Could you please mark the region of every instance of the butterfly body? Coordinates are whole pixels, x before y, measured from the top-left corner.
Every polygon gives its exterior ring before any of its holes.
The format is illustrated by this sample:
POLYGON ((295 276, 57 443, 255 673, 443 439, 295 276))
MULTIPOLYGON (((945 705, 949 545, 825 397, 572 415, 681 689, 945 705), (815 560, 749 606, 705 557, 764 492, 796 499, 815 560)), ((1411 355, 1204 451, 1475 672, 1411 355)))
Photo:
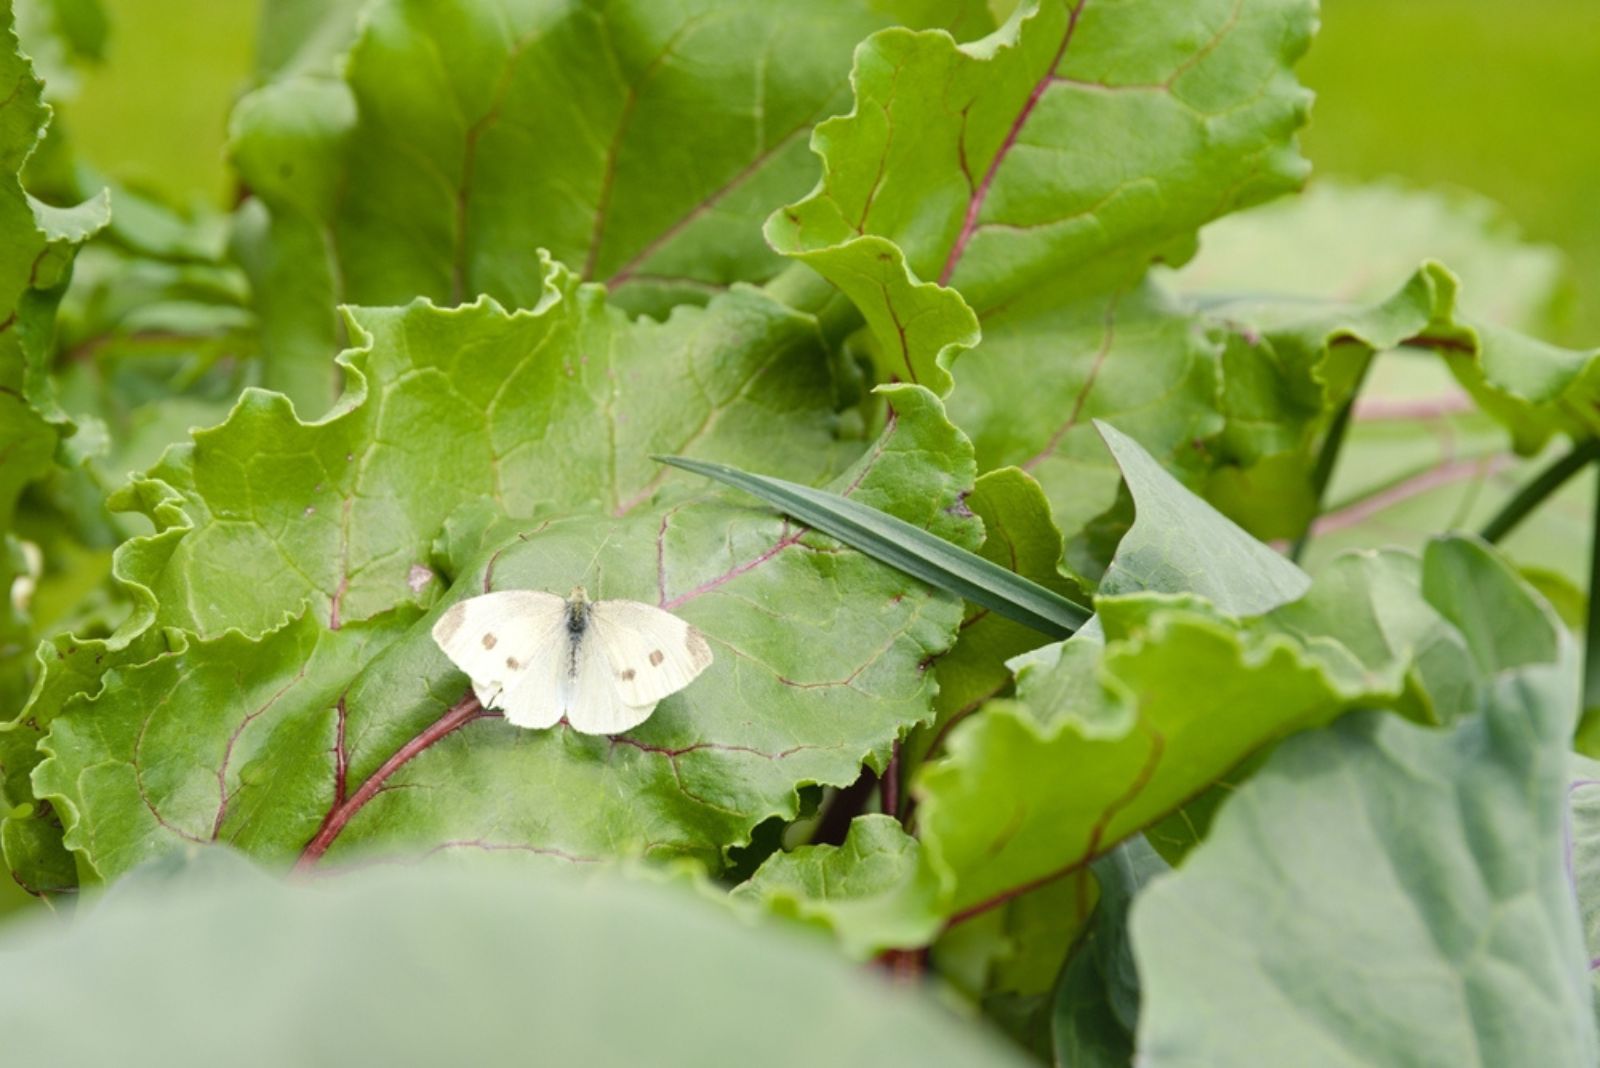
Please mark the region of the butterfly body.
POLYGON ((451 660, 469 676, 475 694, 483 707, 501 710, 508 722, 531 729, 548 728, 564 720, 581 733, 615 735, 645 721, 661 699, 685 687, 711 663, 712 653, 704 637, 688 623, 658 607, 627 600, 589 601, 581 587, 566 598, 534 590, 497 591, 458 602, 444 612, 431 630, 435 641, 451 660))

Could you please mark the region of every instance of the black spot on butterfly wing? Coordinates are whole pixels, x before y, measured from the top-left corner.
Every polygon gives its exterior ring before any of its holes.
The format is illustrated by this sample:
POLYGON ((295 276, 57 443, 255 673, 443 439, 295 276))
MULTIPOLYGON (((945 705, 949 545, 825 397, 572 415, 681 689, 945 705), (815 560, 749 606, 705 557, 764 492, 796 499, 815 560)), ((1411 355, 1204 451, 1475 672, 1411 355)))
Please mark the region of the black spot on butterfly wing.
POLYGON ((649 661, 652 666, 660 666, 664 659, 664 654, 660 649, 652 651, 649 655, 649 661))

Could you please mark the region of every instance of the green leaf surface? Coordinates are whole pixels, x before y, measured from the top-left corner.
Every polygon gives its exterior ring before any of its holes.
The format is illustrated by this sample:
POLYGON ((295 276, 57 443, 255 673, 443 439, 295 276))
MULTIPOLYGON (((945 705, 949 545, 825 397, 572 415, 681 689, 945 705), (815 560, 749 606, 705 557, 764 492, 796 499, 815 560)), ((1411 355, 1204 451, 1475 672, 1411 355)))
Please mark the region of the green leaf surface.
POLYGON ((1139 1032, 1140 1057, 1151 1064, 1305 1065, 1515 1063, 1532 1056, 1544 1064, 1588 1064, 1599 1055, 1578 920, 1562 856, 1567 754, 1577 700, 1570 665, 1557 663, 1499 675, 1482 711, 1446 733, 1370 712, 1291 740, 1225 804, 1208 838, 1176 874, 1158 882, 1135 906, 1132 926, 1145 999, 1139 1032), (1247 1018, 1248 1028, 1224 1023, 1247 1018))
POLYGON ((1186 490, 1162 468, 1140 444, 1116 428, 1102 422, 1096 426, 1120 469, 1138 510, 1136 520, 1118 546, 1117 554, 1100 585, 1102 595, 1135 591, 1184 592, 1203 596, 1222 611, 1241 616, 1261 613, 1303 596, 1311 584, 1309 578, 1290 562, 1255 539, 1186 490))
MULTIPOLYGON (((1089 600, 1077 584, 1061 575, 1062 539, 1051 518, 1049 504, 1039 484, 1019 469, 1004 468, 981 475, 965 503, 984 524, 985 540, 979 551, 983 557, 1081 604, 1089 600)), ((940 687, 936 703, 940 714, 934 726, 913 742, 912 750, 935 750, 952 725, 977 709, 985 700, 997 696, 1012 683, 1008 661, 1045 643, 1045 637, 1037 631, 989 609, 969 604, 957 644, 935 664, 940 687)))
POLYGON ((1133 1032, 1137 1025, 1140 995, 1138 978, 1127 929, 1127 915, 1134 898, 1150 881, 1170 870, 1167 864, 1143 838, 1135 836, 1091 866, 1100 889, 1096 912, 1056 985, 1052 1008, 1052 1041, 1055 1064, 1061 1068, 1120 1068, 1133 1062, 1133 1032))
MULTIPOLYGON (((38 637, 32 618, 32 604, 44 566, 36 543, 26 550, 16 525, 18 500, 25 488, 53 471, 61 439, 75 428, 59 406, 48 366, 54 348, 55 315, 78 246, 106 224, 108 206, 103 195, 75 208, 52 208, 25 193, 18 175, 42 138, 50 115, 41 84, 20 48, 13 28, 12 7, 6 3, 0 15, 0 161, 0 720, 12 717, 33 682, 34 667, 26 654, 38 637)), ((0 807, 25 806, 29 793, 16 789, 20 758, 0 735, 0 807)), ((41 873, 29 886, 52 883, 60 868, 56 862, 49 873, 41 873)))
POLYGON ((1575 753, 1571 759, 1567 790, 1567 866, 1577 900, 1589 963, 1588 976, 1597 1017, 1600 1018, 1600 959, 1600 762, 1575 753))
POLYGON ((696 1065, 758 1051, 767 1064, 876 1063, 908 1056, 926 1065, 1026 1064, 1008 1046, 916 991, 896 988, 787 931, 750 927, 677 885, 625 880, 612 873, 585 879, 527 870, 373 870, 315 888, 284 885, 206 854, 178 873, 142 875, 109 895, 71 930, 38 923, 8 929, 2 943, 9 966, 0 977, 0 1022, 9 1055, 30 1062, 182 1066, 215 1064, 525 1062, 696 1065), (440 991, 474 990, 473 998, 441 1006, 440 991), (360 961, 365 977, 356 983, 337 961, 360 961), (69 1006, 57 994, 70 981, 75 995, 69 1006), (713 1025, 710 1004, 727 1013, 713 1025))
POLYGON ((962 359, 950 412, 978 447, 980 470, 1020 465, 1044 483, 1075 570, 1096 578, 1107 556, 1090 549, 1088 526, 1113 504, 1118 479, 1089 429, 1092 418, 1115 420, 1198 488, 1212 461, 1203 444, 1223 429, 1217 402, 1220 326, 1196 322, 1138 279, 1150 259, 1185 260, 1199 226, 1221 214, 1292 189, 1305 171, 1291 143, 1308 101, 1288 70, 1309 39, 1312 11, 1297 0, 1108 4, 1046 0, 1021 6, 1007 25, 983 41, 961 46, 939 34, 889 30, 873 36, 856 55, 854 111, 819 126, 814 142, 825 169, 813 195, 771 216, 766 231, 775 248, 816 268, 852 298, 874 333, 877 373, 947 387, 949 360, 971 345, 969 321, 982 323, 983 344, 962 359), (901 278, 885 278, 903 257, 901 278))
MULTIPOLYGON (((1305 171, 1289 140, 1309 101, 1287 69, 1308 43, 1313 11, 1298 0, 1228 0, 1176 6, 1151 0, 1116 5, 1047 0, 1026 5, 995 35, 963 47, 943 33, 890 30, 875 34, 858 52, 853 78, 856 100, 852 113, 819 126, 814 142, 825 167, 821 184, 809 197, 773 216, 767 231, 775 246, 786 252, 816 251, 877 234, 904 249, 911 277, 954 286, 981 317, 1042 279, 1062 275, 1094 258, 1115 257, 1137 268, 1158 253, 1183 258, 1199 225, 1222 213, 1294 187, 1305 171)), ((876 253, 871 243, 859 245, 863 259, 876 253)))
POLYGON ((321 422, 303 423, 281 395, 247 391, 225 424, 196 434, 193 446, 174 450, 122 500, 146 513, 159 529, 187 529, 172 554, 143 577, 160 601, 159 622, 209 636, 233 626, 255 635, 275 627, 309 598, 324 621, 364 619, 402 603, 426 603, 436 595, 415 570, 430 568, 430 544, 447 516, 468 503, 484 501, 500 515, 519 518, 593 508, 618 517, 637 513, 669 478, 647 453, 667 450, 742 461, 812 482, 839 471, 854 448, 836 443, 829 369, 812 321, 747 288, 718 298, 711 310, 685 308, 665 323, 629 319, 564 269, 545 260, 546 288, 539 308, 510 314, 489 300, 447 311, 422 302, 400 309, 365 309, 348 313, 363 345, 340 359, 352 386, 339 406, 321 422), (691 389, 674 388, 687 372, 691 389))
POLYGON ((891 815, 871 814, 855 818, 842 846, 804 846, 769 858, 748 881, 735 889, 732 898, 757 903, 766 910, 832 931, 847 954, 862 960, 888 949, 926 946, 944 924, 937 905, 941 890, 931 870, 919 863, 918 844, 891 815))
POLYGON ((826 366, 813 323, 747 288, 659 323, 628 320, 555 267, 544 307, 510 315, 489 302, 446 311, 427 306, 357 313, 370 345, 346 359, 353 390, 325 422, 300 424, 281 397, 248 393, 228 421, 174 452, 127 496, 166 530, 124 546, 118 567, 134 588, 156 590, 155 626, 196 635, 153 653, 147 642, 119 657, 99 696, 93 679, 74 680, 66 660, 32 711, 52 758, 32 774, 36 793, 54 803, 83 862, 104 878, 192 839, 225 839, 273 861, 334 862, 372 851, 514 850, 579 860, 629 854, 692 855, 713 866, 767 817, 793 818, 800 786, 853 782, 864 762, 881 770, 897 737, 932 716, 933 677, 924 664, 952 643, 960 605, 825 538, 667 475, 646 457, 653 448, 689 449, 832 483, 834 491, 959 545, 976 540, 976 524, 957 504, 972 484, 971 451, 930 393, 912 385, 887 390, 889 425, 871 446, 837 440, 826 366), (692 688, 665 701, 645 726, 617 740, 515 729, 461 699, 467 682, 435 646, 428 629, 445 602, 499 587, 567 590, 580 583, 594 595, 656 602, 690 620, 710 639, 717 662, 692 688), (689 398, 668 385, 682 363, 699 389, 689 398), (609 799, 594 808, 570 805, 576 795, 609 799))
POLYGON ((542 274, 529 250, 544 247, 586 280, 606 281, 621 306, 658 315, 685 301, 699 303, 737 281, 766 281, 783 263, 761 240, 760 221, 777 205, 802 193, 815 170, 805 142, 814 124, 846 105, 849 51, 869 33, 899 20, 973 35, 991 26, 985 6, 972 0, 851 0, 819 6, 799 0, 752 4, 729 0, 637 0, 598 7, 561 0, 427 3, 392 0, 369 7, 339 82, 314 75, 269 86, 242 105, 233 123, 233 156, 266 212, 254 211, 244 257, 269 307, 267 345, 299 404, 314 415, 331 399, 331 381, 318 378, 338 340, 328 312, 336 303, 391 304, 421 296, 454 304, 486 293, 510 307, 530 307, 541 298, 542 274))
POLYGON ((973 438, 982 470, 1017 465, 1041 482, 1066 542, 1067 563, 1089 580, 1098 580, 1126 523, 1118 509, 1121 476, 1094 428, 1096 418, 1110 423, 1137 440, 1185 485, 1200 492, 1219 457, 1209 444, 1225 427, 1219 401, 1225 329, 1197 317, 1151 284, 1118 282, 1106 293, 1104 279, 1090 278, 1064 296, 1045 286, 1019 301, 1014 311, 984 321, 984 344, 962 364, 960 384, 948 401, 952 417, 973 438))

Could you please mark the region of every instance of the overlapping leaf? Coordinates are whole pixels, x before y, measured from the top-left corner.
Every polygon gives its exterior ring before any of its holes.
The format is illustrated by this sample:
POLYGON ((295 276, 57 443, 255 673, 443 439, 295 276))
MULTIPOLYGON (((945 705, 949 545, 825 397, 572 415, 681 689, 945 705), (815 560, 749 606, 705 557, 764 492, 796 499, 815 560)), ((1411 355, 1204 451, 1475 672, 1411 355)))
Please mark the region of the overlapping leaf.
POLYGON ((1104 634, 1089 630, 1021 661, 1017 701, 992 703, 950 732, 947 758, 927 765, 918 783, 918 818, 927 857, 955 886, 950 908, 958 917, 993 906, 1077 867, 1203 790, 1249 754, 1291 731, 1319 725, 1351 707, 1379 705, 1412 709, 1419 718, 1449 718, 1477 699, 1469 681, 1494 665, 1473 662, 1470 628, 1481 613, 1458 609, 1443 559, 1416 565, 1380 556, 1336 570, 1319 586, 1187 493, 1129 440, 1107 432, 1139 510, 1096 600, 1104 634))
MULTIPOLYGON (((1342 402, 1361 367, 1385 346, 1410 345, 1379 360, 1367 376, 1346 446, 1315 530, 1320 560, 1345 547, 1370 543, 1375 525, 1385 541, 1416 547, 1438 530, 1480 525, 1527 473, 1510 455, 1496 421, 1510 428, 1523 451, 1536 450, 1557 430, 1586 435, 1586 354, 1555 349, 1512 331, 1536 335, 1550 329, 1561 291, 1561 263, 1550 249, 1524 243, 1494 207, 1468 196, 1420 193, 1390 186, 1348 187, 1322 185, 1299 199, 1246 212, 1208 227, 1202 255, 1166 281, 1215 317, 1238 324, 1225 361, 1229 427, 1220 445, 1227 463, 1207 490, 1209 498, 1263 536, 1296 536, 1313 507, 1304 472, 1326 426, 1328 409, 1342 402), (1538 380, 1517 374, 1543 367, 1538 380), (1483 412, 1459 383, 1471 388, 1483 412)), ((1561 549, 1565 533, 1561 508, 1545 510, 1550 532, 1524 535, 1528 559, 1574 572, 1586 567, 1561 549)))
POLYGON ((862 959, 885 949, 918 947, 928 943, 944 922, 939 910, 940 889, 933 872, 920 862, 917 843, 892 816, 876 814, 857 817, 841 846, 814 845, 775 855, 733 893, 733 899, 760 903, 766 910, 834 931, 846 951, 862 959))
MULTIPOLYGON (((890 30, 874 35, 856 56, 854 111, 819 127, 815 140, 826 169, 813 195, 773 216, 768 231, 780 250, 804 255, 876 234, 900 246, 911 276, 953 286, 985 320, 1013 297, 1096 259, 1117 258, 1136 272, 1151 256, 1184 259, 1197 226, 1227 211, 1294 187, 1306 169, 1289 142, 1309 100, 1287 69, 1308 44, 1313 10, 1297 0, 1234 0, 1178 5, 1155 2, 1109 5, 1089 0, 1046 0, 1026 5, 994 36, 966 47, 941 34, 890 30)), ((859 246, 866 257, 879 251, 871 242, 859 246)))
POLYGON ((1568 752, 1577 698, 1557 627, 1502 563, 1463 541, 1446 550, 1451 579, 1481 597, 1472 618, 1497 608, 1525 625, 1496 628, 1475 645, 1497 672, 1481 713, 1442 733, 1369 712, 1288 741, 1225 805, 1209 837, 1174 876, 1158 881, 1134 907, 1132 929, 1145 1000, 1139 1028, 1139 1055, 1150 1063, 1323 1064, 1408 1060, 1424 1063, 1510 1063, 1533 1056, 1545 1063, 1590 1064, 1598 1053, 1581 936, 1562 850, 1568 752), (1249 1007, 1250 1027, 1218 1026, 1249 1007))
POLYGON ((1114 504, 1118 478, 1090 428, 1094 417, 1113 419, 1195 489, 1219 459, 1207 445, 1224 427, 1218 399, 1227 325, 1197 317, 1139 279, 1150 259, 1186 259, 1198 227, 1219 215, 1291 189, 1304 173, 1291 141, 1308 99, 1288 70, 1305 46, 1312 22, 1309 5, 1273 0, 1187 4, 1048 1, 1023 5, 1008 24, 985 41, 962 47, 935 34, 890 30, 874 36, 857 56, 855 110, 818 128, 815 142, 825 170, 816 192, 768 220, 774 246, 820 270, 857 303, 872 330, 879 374, 950 388, 947 366, 957 351, 973 345, 964 312, 983 327, 983 345, 961 360, 949 410, 977 446, 981 470, 1020 465, 1043 483, 1074 570, 1096 580, 1118 531, 1099 520, 1114 504))
MULTIPOLYGON (((48 373, 55 333, 55 314, 78 246, 106 223, 106 203, 103 196, 73 209, 55 209, 26 194, 18 176, 40 139, 50 116, 39 83, 13 32, 11 4, 0 7, 0 107, 0 710, 0 718, 10 719, 26 694, 34 673, 26 655, 37 638, 29 616, 44 562, 36 547, 27 550, 13 528, 17 502, 24 488, 52 470, 60 441, 74 429, 59 405, 48 373)), ((31 762, 26 750, 0 729, 0 804, 17 808, 17 817, 48 818, 25 807, 30 792, 17 788, 17 778, 31 762)), ((47 838, 59 831, 52 826, 38 832, 47 838)))
POLYGON ((325 354, 336 347, 335 303, 398 304, 420 295, 455 304, 485 293, 512 307, 537 302, 543 282, 530 250, 543 246, 587 280, 605 280, 624 307, 660 314, 682 301, 700 302, 735 281, 764 281, 783 264, 761 241, 760 221, 773 207, 802 193, 815 171, 805 143, 812 125, 846 105, 849 52, 869 32, 899 22, 977 36, 993 24, 980 0, 858 0, 820 5, 794 0, 757 4, 725 0, 624 0, 599 6, 562 0, 426 3, 390 0, 368 10, 340 81, 313 76, 270 85, 243 104, 234 118, 234 158, 259 199, 240 244, 267 309, 270 384, 286 389, 314 415, 332 395, 325 354))

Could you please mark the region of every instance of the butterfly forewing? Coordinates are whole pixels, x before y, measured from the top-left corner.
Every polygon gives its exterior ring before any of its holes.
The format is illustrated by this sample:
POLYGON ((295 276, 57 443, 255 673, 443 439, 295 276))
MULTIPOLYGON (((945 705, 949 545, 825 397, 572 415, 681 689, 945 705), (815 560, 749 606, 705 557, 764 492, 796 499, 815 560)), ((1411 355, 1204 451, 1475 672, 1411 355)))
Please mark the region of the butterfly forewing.
POLYGON ((501 709, 510 723, 525 727, 549 727, 562 717, 569 661, 566 628, 566 602, 558 596, 537 591, 518 590, 489 593, 456 603, 439 618, 432 631, 436 643, 470 679, 476 695, 485 708, 501 709))
POLYGON ((609 667, 616 688, 625 704, 637 706, 653 705, 665 697, 685 687, 712 662, 712 653, 704 637, 687 622, 661 609, 639 602, 620 600, 602 600, 591 605, 589 628, 609 667))

